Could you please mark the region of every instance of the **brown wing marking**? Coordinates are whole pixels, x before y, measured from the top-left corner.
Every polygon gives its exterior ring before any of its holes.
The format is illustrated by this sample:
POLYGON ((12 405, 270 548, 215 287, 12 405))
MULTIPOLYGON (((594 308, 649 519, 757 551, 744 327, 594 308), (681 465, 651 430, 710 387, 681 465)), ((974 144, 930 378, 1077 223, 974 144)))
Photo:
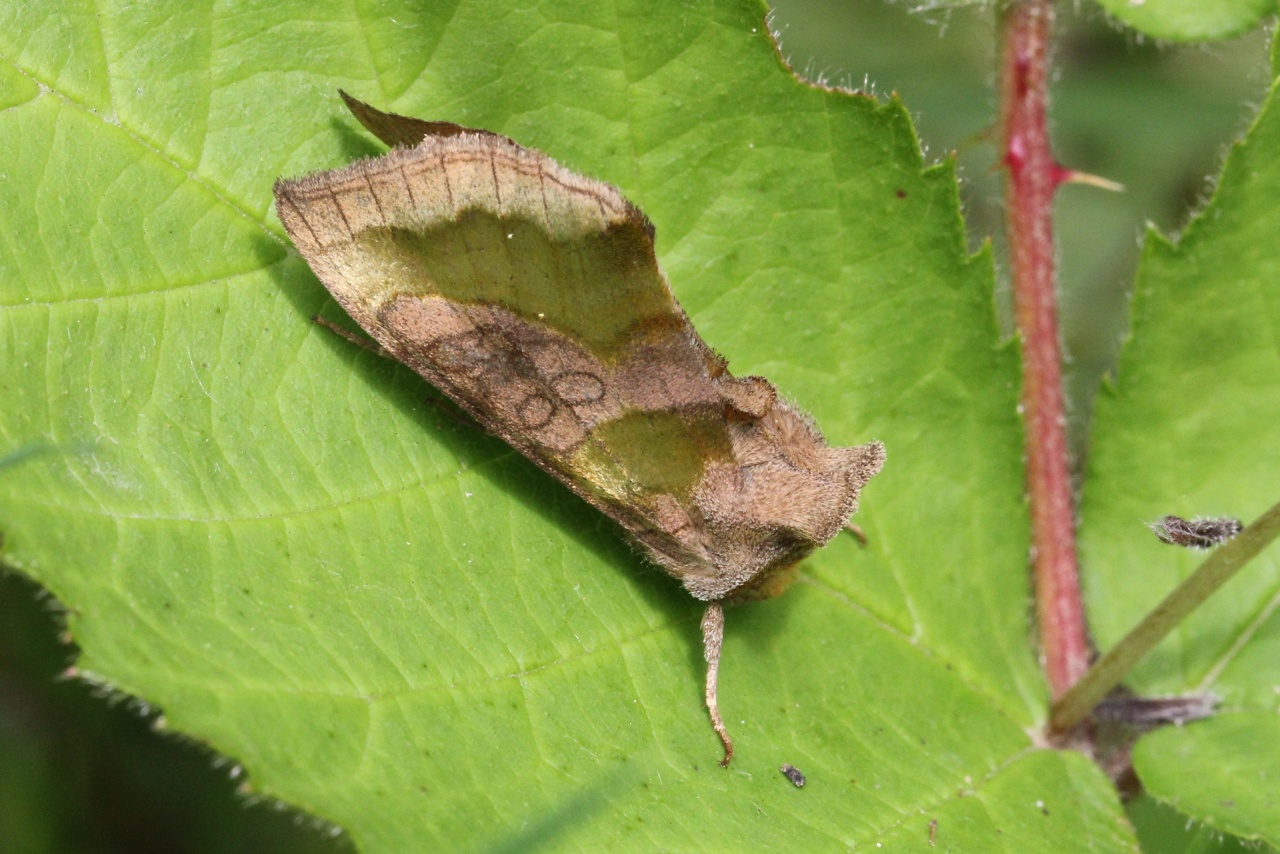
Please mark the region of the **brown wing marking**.
POLYGON ((693 376, 686 376, 666 393, 681 400, 681 410, 658 406, 647 415, 642 407, 653 400, 654 388, 626 386, 637 372, 627 359, 620 366, 605 366, 579 345, 495 306, 458 305, 439 297, 399 297, 380 313, 379 320, 390 333, 383 338, 396 357, 431 380, 494 432, 635 533, 665 567, 707 562, 708 556, 687 504, 703 474, 703 460, 728 459, 730 444, 717 409, 704 395, 715 390, 704 377, 701 399, 687 387, 695 385, 693 376), (691 442, 696 446, 682 455, 698 461, 679 484, 663 479, 681 470, 672 457, 691 442), (661 440, 643 422, 653 417, 676 432, 661 440), (633 431, 616 435, 615 427, 633 431))
POLYGON ((385 345, 400 359, 444 389, 504 439, 518 447, 542 447, 541 456, 560 463, 586 439, 594 422, 621 412, 621 404, 608 393, 603 366, 562 338, 537 334, 533 327, 499 308, 457 304, 439 297, 401 297, 392 301, 378 316, 389 332, 385 345))

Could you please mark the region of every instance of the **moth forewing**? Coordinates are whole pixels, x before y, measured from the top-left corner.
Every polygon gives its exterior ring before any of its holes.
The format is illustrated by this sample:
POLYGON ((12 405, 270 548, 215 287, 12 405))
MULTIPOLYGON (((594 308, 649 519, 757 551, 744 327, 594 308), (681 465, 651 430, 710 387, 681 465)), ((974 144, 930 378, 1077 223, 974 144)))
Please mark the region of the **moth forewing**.
POLYGON ((709 604, 702 625, 707 663, 706 703, 729 762, 733 748, 717 708, 716 678, 723 633, 722 602, 776 596, 794 576, 796 562, 834 537, 856 509, 859 490, 883 465, 884 449, 877 441, 854 448, 830 448, 809 418, 791 405, 762 377, 733 378, 724 361, 703 342, 676 301, 658 265, 650 221, 612 186, 572 173, 543 154, 491 133, 383 113, 343 94, 356 117, 380 139, 399 146, 383 156, 274 185, 278 214, 295 245, 336 300, 385 350, 432 382, 486 427, 623 526, 655 562, 709 604))

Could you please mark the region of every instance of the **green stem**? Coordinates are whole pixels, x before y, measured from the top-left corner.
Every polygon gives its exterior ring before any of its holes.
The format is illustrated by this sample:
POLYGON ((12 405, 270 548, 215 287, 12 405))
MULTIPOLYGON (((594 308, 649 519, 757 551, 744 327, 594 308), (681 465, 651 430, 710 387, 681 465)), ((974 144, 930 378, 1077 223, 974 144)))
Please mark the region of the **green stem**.
POLYGON ((1053 733, 1065 733, 1086 718, 1097 704, 1119 684, 1134 666, 1143 658, 1194 610, 1280 535, 1280 502, 1241 532, 1236 538, 1219 547, 1124 638, 1096 662, 1080 680, 1052 706, 1049 726, 1053 733))

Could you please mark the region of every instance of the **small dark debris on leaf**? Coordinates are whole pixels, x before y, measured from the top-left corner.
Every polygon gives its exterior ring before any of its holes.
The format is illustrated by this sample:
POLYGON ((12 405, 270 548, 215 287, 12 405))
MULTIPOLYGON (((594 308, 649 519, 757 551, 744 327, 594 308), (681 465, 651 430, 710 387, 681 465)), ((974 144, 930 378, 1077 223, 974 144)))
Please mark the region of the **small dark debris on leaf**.
POLYGON ((1187 519, 1172 515, 1168 515, 1149 525, 1160 541, 1169 544, 1190 548, 1206 549, 1224 542, 1239 534, 1243 528, 1239 519, 1228 517, 1187 519))
POLYGON ((928 840, 930 846, 936 846, 936 837, 938 825, 938 819, 932 819, 929 824, 929 833, 928 840))
POLYGON ((795 787, 800 788, 804 786, 806 782, 806 778, 800 770, 789 764, 782 764, 780 771, 795 787))

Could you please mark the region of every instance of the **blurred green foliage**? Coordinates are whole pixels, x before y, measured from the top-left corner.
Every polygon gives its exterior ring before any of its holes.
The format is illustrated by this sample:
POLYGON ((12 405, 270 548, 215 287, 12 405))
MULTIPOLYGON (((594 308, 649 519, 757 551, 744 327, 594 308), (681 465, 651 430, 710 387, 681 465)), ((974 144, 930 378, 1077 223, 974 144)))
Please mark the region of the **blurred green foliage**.
MULTIPOLYGON (((1067 167, 1122 183, 1125 192, 1115 193, 1083 185, 1066 185, 1060 192, 1055 214, 1060 266, 1061 327, 1066 353, 1068 402, 1077 472, 1087 445, 1087 428, 1100 378, 1114 367, 1128 323, 1128 301, 1145 223, 1175 233, 1207 197, 1228 145, 1245 129, 1269 83, 1266 33, 1259 29, 1231 41, 1185 46, 1161 45, 1110 22, 1090 2, 1059 4, 1051 121, 1059 160, 1067 167)), ((972 245, 987 239, 1003 244, 1002 191, 994 146, 986 141, 995 116, 995 17, 988 3, 911 12, 926 4, 877 0, 781 0, 774 4, 773 23, 786 58, 805 77, 884 95, 896 91, 910 109, 927 155, 935 160, 955 151, 963 180, 961 188, 972 245)), ((1008 282, 1002 280, 999 307, 1007 329, 1012 327, 1008 282)))
MULTIPOLYGON (((1063 338, 1069 358, 1067 381, 1076 472, 1084 467, 1095 393, 1104 374, 1113 370, 1129 323, 1129 301, 1145 224, 1174 235, 1207 199, 1230 143, 1245 129, 1270 81, 1265 33, 1259 30, 1234 41, 1187 47, 1158 46, 1107 22, 1094 6, 1061 4, 1052 118, 1059 159, 1065 166, 1120 182, 1127 190, 1118 194, 1080 185, 1064 187, 1056 208, 1063 338)), ((962 186, 972 245, 989 238, 1002 243, 1001 189, 995 149, 982 138, 993 119, 994 23, 989 7, 912 14, 904 6, 879 3, 782 2, 774 15, 786 56, 809 77, 881 93, 896 91, 914 113, 922 141, 937 157, 955 149, 966 183, 962 186), (850 80, 843 70, 855 68, 858 76, 850 80)), ((1190 821, 1186 815, 1144 796, 1129 805, 1129 815, 1147 852, 1209 852, 1246 850, 1240 841, 1190 821)), ((999 308, 1009 329, 1010 297, 1005 281, 999 308)), ((1129 519, 1133 513, 1094 513, 1096 517, 1129 519)))
POLYGON ((198 744, 159 734, 152 729, 158 715, 125 698, 97 695, 86 682, 57 678, 74 657, 71 649, 59 643, 57 617, 51 602, 37 586, 18 575, 0 570, 0 851, 13 854, 219 854, 253 851, 291 853, 352 851, 347 839, 277 803, 250 803, 236 794, 236 768, 198 744))

